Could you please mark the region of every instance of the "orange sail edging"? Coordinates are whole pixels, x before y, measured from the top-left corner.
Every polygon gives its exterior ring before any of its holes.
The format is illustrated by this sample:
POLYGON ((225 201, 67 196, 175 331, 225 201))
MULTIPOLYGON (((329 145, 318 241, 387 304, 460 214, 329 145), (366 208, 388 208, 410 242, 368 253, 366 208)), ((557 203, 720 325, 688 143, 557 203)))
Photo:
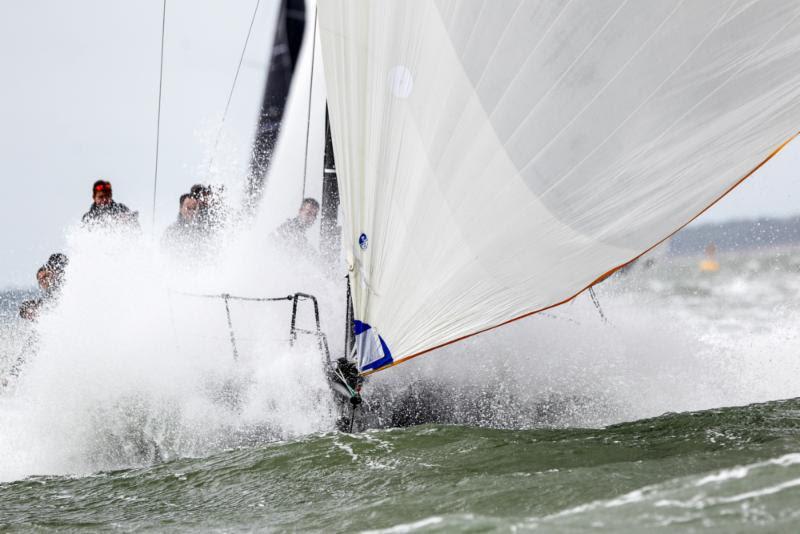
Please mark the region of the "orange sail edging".
POLYGON ((637 260, 673 236, 699 217, 752 175, 788 145, 792 141, 800 135, 800 130, 792 135, 775 149, 763 160, 703 209, 675 230, 635 257, 611 269, 598 277, 588 285, 573 295, 559 302, 519 316, 500 323, 454 339, 396 360, 388 365, 376 369, 361 373, 363 377, 389 368, 411 359, 478 335, 541 312, 560 306, 574 299, 593 286, 601 282, 619 270, 637 260))

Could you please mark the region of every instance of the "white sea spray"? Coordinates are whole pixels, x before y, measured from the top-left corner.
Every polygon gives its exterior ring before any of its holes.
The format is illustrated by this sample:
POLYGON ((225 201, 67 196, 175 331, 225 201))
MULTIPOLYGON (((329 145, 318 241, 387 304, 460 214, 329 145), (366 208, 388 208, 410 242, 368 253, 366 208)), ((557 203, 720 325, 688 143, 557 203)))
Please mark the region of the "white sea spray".
MULTIPOLYGON (((184 456, 202 456, 221 449, 259 441, 300 435, 332 428, 332 411, 322 361, 316 342, 301 334, 295 347, 289 347, 291 301, 260 303, 229 301, 238 360, 235 359, 223 300, 192 295, 286 296, 298 290, 318 295, 323 302, 338 291, 314 265, 297 259, 289 260, 285 250, 270 243, 268 236, 238 228, 219 236, 214 249, 199 257, 175 255, 161 247, 158 239, 132 232, 74 230, 70 233, 66 251, 70 258, 68 277, 58 304, 43 313, 35 327, 39 339, 13 388, 0 398, 0 457, 0 480, 35 474, 82 473, 149 463, 184 456)), ((313 330, 313 311, 307 302, 299 305, 298 326, 313 330)), ((321 320, 333 320, 326 306, 321 320)), ((19 321, 19 328, 31 327, 19 321)))

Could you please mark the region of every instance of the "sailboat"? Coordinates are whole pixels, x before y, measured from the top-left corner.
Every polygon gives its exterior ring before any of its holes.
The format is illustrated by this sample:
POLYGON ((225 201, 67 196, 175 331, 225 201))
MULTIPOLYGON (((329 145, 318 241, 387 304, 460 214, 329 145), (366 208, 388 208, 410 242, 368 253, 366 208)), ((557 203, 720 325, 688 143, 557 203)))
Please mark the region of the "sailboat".
POLYGON ((321 0, 314 15, 322 53, 337 203, 341 198, 342 246, 352 298, 351 344, 344 351, 362 377, 568 302, 671 237, 753 173, 797 136, 800 125, 800 6, 792 0, 707 2, 543 1, 420 0, 413 2, 377 2, 366 0, 321 0))

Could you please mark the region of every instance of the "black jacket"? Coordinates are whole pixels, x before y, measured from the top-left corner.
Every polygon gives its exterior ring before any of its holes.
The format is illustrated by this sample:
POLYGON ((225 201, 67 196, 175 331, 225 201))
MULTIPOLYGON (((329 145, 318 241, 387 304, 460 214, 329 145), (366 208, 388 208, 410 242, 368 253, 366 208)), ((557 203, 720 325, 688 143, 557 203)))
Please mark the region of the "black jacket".
POLYGON ((310 243, 306 235, 306 233, 309 227, 302 223, 298 216, 286 221, 276 229, 275 234, 279 240, 287 249, 300 254, 310 259, 318 259, 319 254, 310 243))
POLYGON ((102 205, 92 204, 88 212, 83 215, 81 223, 85 226, 95 226, 121 223, 130 225, 138 228, 138 213, 131 211, 128 207, 121 203, 117 203, 112 200, 110 204, 102 205))
POLYGON ((186 220, 179 216, 177 220, 170 225, 165 231, 162 240, 162 245, 168 248, 177 246, 182 248, 193 247, 203 244, 208 237, 208 232, 205 226, 200 222, 195 222, 186 220))

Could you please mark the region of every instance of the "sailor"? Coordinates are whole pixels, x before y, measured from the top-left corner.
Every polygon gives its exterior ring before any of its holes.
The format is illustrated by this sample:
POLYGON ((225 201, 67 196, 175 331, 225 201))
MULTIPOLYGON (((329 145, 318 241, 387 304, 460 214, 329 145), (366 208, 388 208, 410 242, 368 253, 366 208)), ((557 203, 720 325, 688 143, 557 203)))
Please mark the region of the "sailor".
POLYGON ((96 226, 121 223, 139 229, 138 212, 133 212, 125 205, 114 201, 110 182, 102 180, 98 180, 93 184, 92 191, 92 196, 93 202, 88 212, 83 215, 82 220, 83 225, 90 228, 96 226))
MULTIPOLYGON (((53 304, 57 299, 64 282, 68 260, 67 256, 61 253, 55 253, 50 256, 46 264, 39 268, 36 275, 37 283, 41 292, 41 297, 22 302, 19 308, 19 314, 22 319, 33 322, 37 321, 43 309, 53 304)), ((5 377, 0 378, 0 390, 7 388, 21 373, 25 363, 31 355, 35 354, 38 337, 34 329, 29 335, 21 351, 8 370, 5 377)))
POLYGON ((19 308, 19 314, 21 318, 32 321, 37 320, 41 309, 44 304, 45 299, 48 295, 50 291, 50 275, 48 274, 46 266, 42 266, 38 270, 36 274, 37 283, 42 294, 39 298, 23 301, 19 308))
POLYGON ((288 220, 278 227, 275 233, 280 239, 284 243, 304 255, 311 257, 317 256, 317 252, 313 249, 306 236, 306 231, 313 225, 316 220, 319 209, 319 204, 314 198, 305 198, 302 202, 297 216, 288 220))
POLYGON ((223 186, 214 186, 199 184, 194 184, 190 191, 191 196, 198 201, 198 224, 209 232, 223 225, 226 213, 222 197, 224 190, 223 186))
POLYGON ((22 302, 19 307, 19 316, 23 319, 30 321, 34 321, 38 319, 39 311, 40 306, 41 308, 41 299, 30 299, 22 302))
POLYGON ((62 253, 55 253, 50 255, 45 266, 51 275, 51 283, 52 291, 55 295, 60 291, 65 280, 66 268, 69 262, 68 257, 62 253))
POLYGON ((207 217, 210 209, 211 208, 213 192, 210 186, 208 186, 201 184, 195 184, 190 189, 190 196, 196 200, 198 204, 198 211, 201 218, 207 217))
POLYGON ((49 298, 54 293, 56 284, 54 279, 55 279, 53 272, 45 264, 38 269, 36 276, 39 287, 44 297, 49 298))
POLYGON ((39 268, 36 274, 37 283, 41 292, 41 297, 37 299, 27 300, 20 305, 19 312, 21 318, 29 320, 36 320, 38 317, 43 307, 49 305, 57 299, 65 279, 65 273, 68 262, 67 256, 61 253, 57 253, 51 255, 46 264, 39 268))
POLYGON ((203 228, 200 223, 200 203, 197 198, 190 193, 187 193, 180 196, 179 201, 179 211, 177 220, 170 225, 165 231, 162 240, 162 244, 167 248, 172 249, 176 247, 184 250, 198 243, 205 233, 203 228))

